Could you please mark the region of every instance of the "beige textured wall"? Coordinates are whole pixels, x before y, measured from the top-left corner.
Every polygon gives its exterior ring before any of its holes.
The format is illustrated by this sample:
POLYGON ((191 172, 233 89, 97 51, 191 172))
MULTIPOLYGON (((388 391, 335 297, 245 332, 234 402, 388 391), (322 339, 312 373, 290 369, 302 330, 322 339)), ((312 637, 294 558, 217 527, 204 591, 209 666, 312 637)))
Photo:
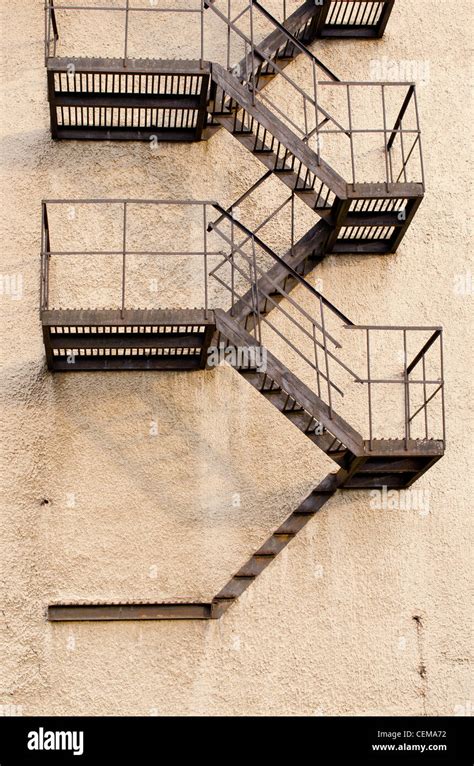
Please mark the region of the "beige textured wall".
POLYGON ((2 6, 4 87, 1 138, 3 173, 2 274, 23 276, 23 293, 17 301, 3 290, 0 301, 4 327, 2 396, 5 415, 1 441, 5 477, 0 537, 2 576, 0 705, 21 705, 24 714, 452 714, 472 710, 469 668, 471 645, 469 570, 472 495, 469 397, 472 392, 472 365, 467 342, 473 296, 455 290, 456 280, 469 273, 469 188, 468 137, 472 118, 466 37, 472 0, 398 0, 384 40, 318 44, 319 56, 344 79, 370 79, 370 58, 411 59, 430 64, 430 82, 419 90, 429 193, 396 256, 331 258, 311 278, 322 278, 326 294, 355 321, 443 324, 446 330, 448 451, 445 457, 416 486, 430 492, 429 512, 371 509, 369 492, 338 493, 219 622, 49 624, 44 617, 47 603, 59 599, 209 597, 333 466, 229 367, 191 374, 125 374, 54 376, 46 372, 38 312, 40 201, 43 197, 162 196, 213 198, 228 204, 258 176, 261 167, 223 130, 206 143, 184 146, 164 144, 156 154, 143 144, 51 143, 42 43, 42 2, 14 0, 2 6), (150 436, 150 422, 157 420, 158 436, 150 436))

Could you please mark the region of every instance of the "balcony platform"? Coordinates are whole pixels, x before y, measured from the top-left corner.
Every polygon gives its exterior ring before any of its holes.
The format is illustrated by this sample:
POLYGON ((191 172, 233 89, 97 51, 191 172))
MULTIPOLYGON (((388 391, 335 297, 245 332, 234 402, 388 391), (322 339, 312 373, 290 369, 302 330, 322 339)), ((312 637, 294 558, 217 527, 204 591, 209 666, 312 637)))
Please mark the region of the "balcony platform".
POLYGON ((317 36, 321 38, 340 39, 346 38, 371 39, 382 37, 393 9, 395 0, 323 0, 323 6, 318 25, 317 36))
POLYGON ((63 372, 140 370, 171 371, 196 370, 205 368, 208 349, 215 330, 214 312, 199 309, 175 310, 86 310, 42 310, 41 317, 48 369, 63 372))
POLYGON ((98 58, 48 58, 47 63, 48 87, 52 138, 57 139, 94 140, 122 140, 187 142, 200 140, 207 115, 206 109, 211 65, 195 61, 140 59, 124 59, 98 58))
POLYGON ((350 478, 344 484, 342 489, 407 489, 438 461, 444 454, 444 444, 442 440, 426 439, 408 439, 408 441, 397 439, 387 439, 379 440, 375 439, 370 442, 364 441, 364 457, 358 458, 356 470, 350 474, 350 478))

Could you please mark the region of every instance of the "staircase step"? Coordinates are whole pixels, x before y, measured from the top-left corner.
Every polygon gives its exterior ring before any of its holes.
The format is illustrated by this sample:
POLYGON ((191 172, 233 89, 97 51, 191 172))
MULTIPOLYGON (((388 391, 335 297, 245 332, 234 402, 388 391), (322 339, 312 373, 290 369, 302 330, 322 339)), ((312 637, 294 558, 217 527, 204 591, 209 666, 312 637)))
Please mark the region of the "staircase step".
POLYGON ((275 554, 267 554, 263 555, 259 554, 254 554, 242 567, 236 574, 237 577, 254 577, 260 574, 273 560, 275 554))
POLYGON ((276 555, 282 551, 294 537, 294 534, 278 534, 274 533, 261 547, 256 553, 256 555, 276 555))
POLYGON ((235 575, 214 598, 218 600, 224 599, 225 600, 237 598, 251 585, 255 578, 255 576, 244 576, 242 577, 235 575))

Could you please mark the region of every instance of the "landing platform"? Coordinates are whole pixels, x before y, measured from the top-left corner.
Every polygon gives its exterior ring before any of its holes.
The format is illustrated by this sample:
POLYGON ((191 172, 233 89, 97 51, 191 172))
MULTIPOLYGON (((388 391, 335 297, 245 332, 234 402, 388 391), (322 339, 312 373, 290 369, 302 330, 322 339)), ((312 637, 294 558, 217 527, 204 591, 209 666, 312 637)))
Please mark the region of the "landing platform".
POLYGON ((214 312, 201 309, 185 310, 138 310, 45 310, 41 312, 44 342, 49 370, 66 372, 140 370, 195 370, 205 368, 207 352, 215 330, 214 312))
POLYGON ((123 59, 103 58, 49 58, 47 62, 48 88, 52 138, 57 139, 91 140, 188 141, 200 141, 207 114, 206 109, 210 72, 209 63, 188 60, 128 59, 125 65, 123 59))

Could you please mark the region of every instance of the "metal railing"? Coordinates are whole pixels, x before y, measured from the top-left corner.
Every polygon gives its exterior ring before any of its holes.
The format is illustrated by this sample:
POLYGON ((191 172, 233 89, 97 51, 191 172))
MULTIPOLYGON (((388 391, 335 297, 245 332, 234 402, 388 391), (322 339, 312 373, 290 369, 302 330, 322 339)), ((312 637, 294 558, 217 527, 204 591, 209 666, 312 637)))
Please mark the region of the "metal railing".
MULTIPOLYGON (((59 36, 59 28, 58 17, 60 13, 72 11, 77 12, 100 12, 105 11, 114 14, 122 14, 123 22, 122 59, 125 67, 129 59, 129 49, 130 19, 136 14, 150 13, 159 14, 180 14, 195 15, 200 14, 200 46, 198 54, 202 65, 204 58, 204 13, 208 5, 204 0, 189 0, 194 7, 163 7, 153 0, 147 5, 131 5, 130 0, 124 0, 122 5, 114 5, 108 4, 107 0, 96 0, 94 5, 87 5, 79 0, 46 0, 45 5, 45 61, 57 55, 59 36)), ((159 56, 159 50, 157 50, 157 59, 159 56)))
MULTIPOLYGON (((200 260, 200 267, 191 269, 193 281, 202 283, 201 295, 206 318, 209 310, 209 286, 208 275, 210 267, 210 257, 222 256, 222 250, 214 251, 209 247, 208 223, 215 205, 212 201, 176 200, 167 199, 159 200, 127 199, 65 199, 61 200, 43 200, 42 205, 40 305, 41 311, 50 309, 50 264, 52 258, 66 258, 70 257, 82 259, 89 256, 98 259, 102 256, 120 257, 121 269, 120 285, 116 285, 120 291, 120 299, 115 308, 120 310, 122 315, 127 308, 138 308, 127 305, 127 289, 129 285, 127 270, 129 259, 133 257, 171 258, 172 256, 187 257, 200 260), (71 250, 54 249, 51 245, 51 232, 50 209, 67 206, 68 211, 74 211, 74 220, 76 208, 87 206, 116 207, 121 218, 117 226, 117 233, 120 237, 122 247, 115 249, 84 250, 75 248, 71 250), (178 249, 132 249, 129 245, 129 236, 132 211, 138 206, 154 209, 158 206, 169 206, 186 209, 193 208, 200 223, 195 222, 195 229, 192 233, 193 241, 200 240, 201 246, 194 250, 178 249)), ((59 238, 67 225, 63 220, 58 228, 59 238)), ((175 285, 167 284, 168 288, 172 287, 174 292, 180 287, 177 278, 175 285)), ((107 224, 102 222, 104 236, 106 235, 107 224)), ((160 304, 157 308, 164 308, 163 295, 160 304)), ((68 306, 68 308, 88 308, 85 306, 68 306)), ((189 224, 185 233, 189 234, 189 224)), ((142 295, 143 301, 147 297, 142 295)))
POLYGON ((403 440, 407 450, 414 430, 421 417, 423 422, 417 433, 422 433, 422 438, 426 440, 430 439, 429 430, 429 405, 440 405, 439 419, 441 423, 441 440, 444 446, 446 439, 444 384, 443 333, 442 327, 418 326, 387 326, 365 325, 347 325, 345 329, 359 331, 365 335, 365 354, 366 378, 357 381, 367 386, 367 405, 369 433, 369 449, 372 449, 374 437, 374 419, 372 397, 374 386, 403 386, 404 429, 403 440), (374 335, 381 333, 399 333, 403 339, 402 368, 397 377, 380 378, 373 375, 372 368, 373 359, 371 349, 374 335), (409 338, 419 333, 430 334, 410 362, 408 354, 409 338), (422 394, 422 402, 413 408, 413 387, 420 387, 422 394), (428 374, 427 368, 428 362, 439 371, 438 378, 428 374), (414 379, 411 374, 421 365, 421 377, 414 379), (434 354, 438 355, 437 361, 429 358, 434 354))
POLYGON ((211 226, 227 245, 228 250, 210 274, 228 294, 227 307, 231 315, 244 313, 247 317, 246 326, 260 345, 276 346, 290 361, 290 368, 296 363, 295 373, 307 383, 328 406, 331 418, 335 411, 344 417, 343 395, 348 394, 360 401, 360 397, 353 383, 366 391, 363 430, 367 435, 369 451, 377 438, 400 438, 408 450, 413 439, 445 441, 445 414, 442 327, 355 325, 317 289, 266 245, 255 232, 248 229, 228 211, 216 205, 219 216, 211 226), (387 421, 386 404, 374 403, 375 393, 385 396, 385 386, 401 388, 401 403, 394 403, 394 420, 401 423, 402 433, 382 433, 387 421), (400 350, 392 356, 385 348, 397 332, 403 340, 400 350), (286 289, 290 279, 302 289, 297 299, 286 289), (376 375, 376 369, 381 366, 386 371, 395 365, 397 369, 393 375, 376 375), (280 278, 270 276, 269 267, 277 265, 281 266, 280 278), (377 352, 373 347, 374 334, 383 337, 377 352), (354 332, 363 334, 363 344, 357 343, 354 332), (417 350, 409 362, 409 350, 413 345, 417 350), (421 346, 416 338, 423 338, 421 346))
MULTIPOLYGON (((104 11, 123 15, 123 63, 125 68, 129 59, 129 36, 130 18, 136 14, 151 13, 158 14, 199 15, 199 39, 196 43, 196 53, 202 65, 207 54, 213 61, 217 50, 223 48, 224 65, 249 92, 254 104, 258 101, 266 107, 314 152, 315 160, 320 165, 322 152, 330 166, 342 156, 341 173, 345 179, 349 175, 351 185, 375 181, 370 175, 374 164, 382 155, 384 167, 375 182, 385 182, 388 191, 393 184, 410 182, 424 184, 424 174, 420 127, 415 85, 411 83, 379 82, 343 82, 306 47, 305 40, 311 38, 311 18, 301 21, 302 26, 293 33, 284 27, 288 10, 286 2, 278 3, 278 18, 273 15, 257 0, 240 1, 236 12, 236 0, 225 0, 222 11, 218 3, 207 0, 192 0, 190 7, 147 5, 132 5, 126 0, 118 6, 107 5, 107 0, 96 0, 95 5, 85 5, 79 0, 47 0, 45 7, 45 57, 56 56, 58 36, 58 14, 63 11, 84 12, 104 11), (381 113, 381 122, 372 127, 357 127, 365 115, 353 106, 360 88, 366 88, 364 104, 368 104, 375 88, 381 113), (284 60, 298 55, 303 61, 310 88, 303 88, 296 79, 285 71, 284 60), (282 37, 276 51, 266 52, 259 38, 265 28, 282 37), (388 118, 387 97, 396 89, 401 90, 397 117, 392 125, 388 118), (262 86, 272 75, 279 75, 286 88, 269 93, 262 86), (343 114, 338 114, 330 102, 339 99, 339 89, 345 89, 343 114), (367 160, 368 141, 359 148, 360 137, 374 141, 367 160), (333 141, 337 142, 331 150, 329 144, 333 141), (325 156, 332 150, 333 158, 325 156), (368 167, 361 167, 364 159, 368 167)), ((334 17, 334 23, 356 23, 365 17, 363 3, 343 1, 344 10, 329 7, 329 18, 334 17)), ((384 0, 370 0, 370 4, 381 9, 384 0)), ((163 59, 163 50, 157 49, 156 56, 163 59)))
MULTIPOLYGON (((249 0, 248 5, 232 21, 229 1, 227 15, 211 6, 227 29, 227 67, 250 92, 253 104, 261 102, 314 152, 318 165, 325 150, 326 137, 343 137, 346 143, 337 145, 335 156, 342 151, 350 170, 352 187, 357 183, 369 183, 375 179, 366 176, 373 169, 360 170, 361 158, 367 153, 367 144, 358 150, 356 144, 358 137, 377 137, 377 146, 370 147, 372 157, 382 154, 385 166, 383 177, 376 178, 377 182, 385 182, 388 190, 391 185, 402 182, 421 183, 424 189, 424 174, 419 116, 415 84, 405 82, 343 82, 316 57, 299 38, 291 33, 256 0, 249 0), (355 90, 366 88, 365 104, 372 95, 369 91, 377 90, 381 117, 380 124, 369 128, 358 128, 357 123, 364 115, 354 108, 355 90), (278 30, 284 40, 278 51, 270 55, 256 42, 254 31, 259 16, 269 22, 274 30, 278 30), (300 54, 306 68, 306 77, 311 83, 310 89, 305 89, 279 65, 279 52, 287 50, 290 45, 291 55, 300 54), (270 95, 260 87, 260 79, 269 75, 278 75, 288 87, 278 95, 273 89, 270 95), (330 105, 324 104, 325 96, 337 98, 338 94, 330 92, 332 88, 343 88, 345 92, 344 116, 336 116, 330 105), (389 122, 387 104, 387 90, 400 89, 398 114, 392 126, 389 122), (239 63, 232 62, 231 54, 233 37, 244 46, 244 57, 239 63), (247 14, 249 31, 243 31, 242 24, 247 14), (413 112, 409 127, 403 121, 413 112)), ((332 167, 331 160, 324 157, 332 167)))

